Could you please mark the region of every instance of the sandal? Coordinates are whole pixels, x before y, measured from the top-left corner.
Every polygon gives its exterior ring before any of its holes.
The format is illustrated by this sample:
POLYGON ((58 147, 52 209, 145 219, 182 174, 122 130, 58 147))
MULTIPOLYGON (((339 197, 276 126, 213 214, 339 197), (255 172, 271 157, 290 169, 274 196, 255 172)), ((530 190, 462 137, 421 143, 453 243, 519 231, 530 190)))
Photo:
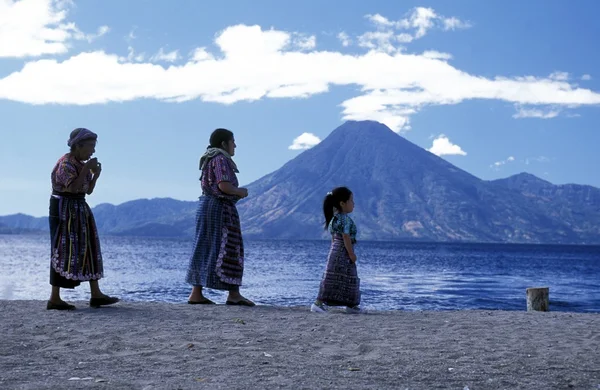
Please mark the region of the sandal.
POLYGON ((231 301, 227 300, 226 303, 226 305, 236 305, 241 306, 254 307, 255 305, 255 303, 245 298, 242 298, 242 299, 236 302, 231 301))
POLYGON ((92 307, 97 308, 101 306, 111 305, 116 303, 120 301, 119 298, 115 297, 105 296, 106 297, 98 298, 91 298, 88 304, 92 307))
POLYGON ((197 304, 214 304, 216 303, 207 298, 203 298, 202 300, 198 301, 194 301, 188 300, 188 302, 187 303, 192 305, 197 304))
POLYGON ((59 303, 54 303, 49 301, 48 300, 46 309, 49 310, 74 310, 77 308, 73 305, 69 304, 65 302, 59 303))

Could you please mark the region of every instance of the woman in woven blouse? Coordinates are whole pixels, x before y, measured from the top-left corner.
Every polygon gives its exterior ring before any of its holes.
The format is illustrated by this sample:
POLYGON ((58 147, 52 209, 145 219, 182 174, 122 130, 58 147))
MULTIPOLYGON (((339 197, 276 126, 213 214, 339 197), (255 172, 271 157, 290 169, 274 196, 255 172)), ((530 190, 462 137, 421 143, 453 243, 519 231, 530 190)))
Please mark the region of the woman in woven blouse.
POLYGON ((254 303, 240 294, 239 289, 242 283, 244 267, 244 249, 239 217, 236 207, 237 201, 248 196, 247 188, 240 188, 236 174, 238 170, 232 157, 235 153, 236 144, 233 133, 226 129, 217 129, 211 134, 210 144, 200 161, 202 195, 199 200, 196 222, 196 235, 193 252, 189 264, 186 280, 193 287, 188 300, 188 304, 215 304, 203 295, 203 288, 207 288, 228 291, 227 305, 255 306, 254 303))
POLYGON ((93 214, 85 199, 86 195, 92 194, 102 171, 101 163, 91 156, 95 153, 97 134, 85 128, 77 128, 71 132, 67 145, 70 147, 70 152, 61 157, 55 165, 51 175, 52 195, 50 199, 49 218, 51 241, 50 283, 52 287, 51 296, 47 303, 47 310, 72 310, 76 307, 62 300, 60 294, 60 288, 73 289, 84 281, 88 281, 90 285, 91 298, 89 302, 90 306, 97 307, 116 303, 120 299, 105 295, 100 289, 98 282, 104 275, 103 264, 99 239, 93 214))

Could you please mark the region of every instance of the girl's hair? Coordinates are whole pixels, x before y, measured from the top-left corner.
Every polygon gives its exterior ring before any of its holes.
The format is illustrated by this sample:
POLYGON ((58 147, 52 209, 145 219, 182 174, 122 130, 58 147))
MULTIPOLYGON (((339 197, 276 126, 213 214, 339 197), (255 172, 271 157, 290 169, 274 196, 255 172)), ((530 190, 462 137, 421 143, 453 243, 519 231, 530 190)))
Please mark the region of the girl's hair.
POLYGON ((234 136, 232 131, 222 128, 218 128, 212 132, 211 136, 209 141, 210 143, 209 147, 223 149, 223 142, 227 143, 229 141, 233 139, 234 136))
POLYGON ((323 203, 323 210, 325 218, 325 223, 324 228, 327 229, 330 222, 334 215, 334 209, 341 211, 340 204, 342 202, 346 202, 351 198, 352 192, 346 187, 339 187, 335 188, 325 196, 323 203))

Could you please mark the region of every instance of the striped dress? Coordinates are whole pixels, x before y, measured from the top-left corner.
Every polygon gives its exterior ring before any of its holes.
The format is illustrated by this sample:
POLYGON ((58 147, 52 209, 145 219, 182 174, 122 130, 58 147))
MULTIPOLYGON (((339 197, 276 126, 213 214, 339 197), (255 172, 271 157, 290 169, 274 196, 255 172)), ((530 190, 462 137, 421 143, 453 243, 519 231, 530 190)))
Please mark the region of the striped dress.
POLYGON ((58 160, 51 174, 51 179, 53 192, 50 199, 49 216, 51 243, 51 253, 50 284, 62 288, 73 288, 79 285, 81 281, 98 280, 103 277, 103 264, 98 233, 93 214, 85 199, 85 194, 88 190, 93 175, 89 173, 86 177, 82 186, 77 193, 67 193, 66 189, 76 179, 85 165, 70 154, 66 154, 58 160))
POLYGON ((219 182, 228 182, 237 187, 239 183, 230 160, 220 153, 209 161, 202 172, 201 183, 203 195, 199 199, 196 220, 196 231, 193 251, 190 259, 185 282, 192 285, 221 290, 237 290, 242 283, 244 264, 244 249, 239 216, 235 203, 240 199, 236 196, 224 194, 218 187, 219 182))
POLYGON ((330 222, 328 229, 332 236, 332 242, 329 253, 326 267, 320 287, 318 296, 318 300, 330 306, 342 306, 353 307, 359 305, 361 300, 360 285, 360 280, 358 277, 356 264, 351 261, 348 252, 345 247, 342 234, 347 234, 350 236, 353 246, 356 242, 357 229, 352 219, 347 214, 337 213, 330 222))

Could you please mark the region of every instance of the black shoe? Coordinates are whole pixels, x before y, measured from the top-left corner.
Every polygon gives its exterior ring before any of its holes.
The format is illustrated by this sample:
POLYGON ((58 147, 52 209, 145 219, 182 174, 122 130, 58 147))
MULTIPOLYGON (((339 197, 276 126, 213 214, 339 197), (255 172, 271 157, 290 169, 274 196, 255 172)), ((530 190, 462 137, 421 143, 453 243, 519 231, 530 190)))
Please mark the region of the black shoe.
POLYGON ((116 303, 120 301, 119 298, 115 297, 105 296, 107 297, 97 298, 91 298, 88 304, 92 307, 97 308, 101 306, 111 305, 116 303))
POLYGON ((48 300, 46 309, 49 310, 74 310, 77 308, 73 305, 69 304, 65 302, 59 303, 54 303, 49 301, 48 300))

